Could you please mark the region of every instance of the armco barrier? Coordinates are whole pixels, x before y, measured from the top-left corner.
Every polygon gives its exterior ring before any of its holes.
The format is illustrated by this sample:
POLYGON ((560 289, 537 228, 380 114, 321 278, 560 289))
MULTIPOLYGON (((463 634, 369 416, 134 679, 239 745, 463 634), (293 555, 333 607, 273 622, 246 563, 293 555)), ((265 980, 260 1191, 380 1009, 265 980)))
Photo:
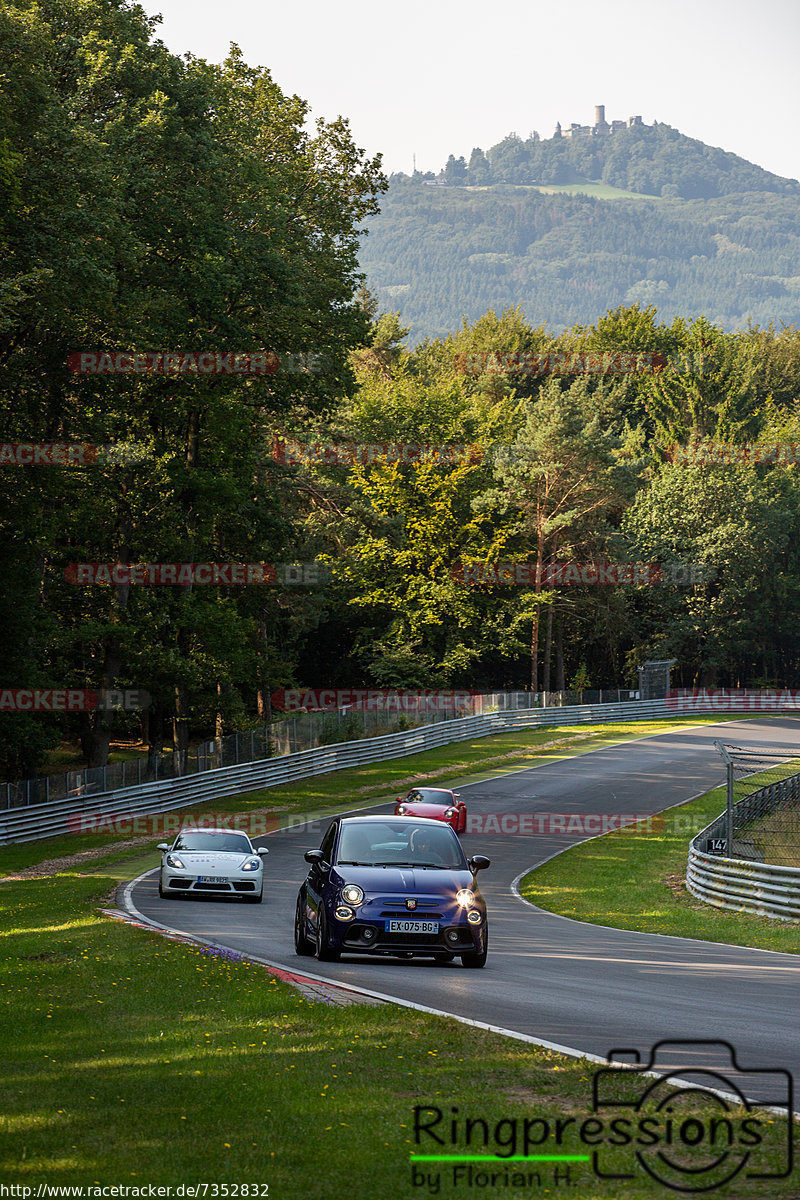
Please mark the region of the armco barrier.
MULTIPOLYGON (((697 848, 708 838, 725 836, 726 813, 722 813, 692 840, 689 850, 686 879, 687 889, 698 898, 712 905, 736 911, 800 921, 800 868, 789 867, 707 854, 697 848)), ((776 806, 784 796, 796 796, 800 775, 794 775, 777 783, 773 783, 746 796, 734 806, 734 829, 742 827, 752 818, 776 806)))
POLYGON ((128 816, 164 812, 252 790, 275 786, 323 773, 387 759, 415 754, 430 748, 520 728, 620 720, 655 718, 674 715, 661 700, 520 710, 506 710, 424 726, 406 732, 321 747, 280 757, 217 769, 176 779, 167 779, 89 797, 29 806, 0 813, 0 845, 25 842, 67 833, 77 816, 128 816))

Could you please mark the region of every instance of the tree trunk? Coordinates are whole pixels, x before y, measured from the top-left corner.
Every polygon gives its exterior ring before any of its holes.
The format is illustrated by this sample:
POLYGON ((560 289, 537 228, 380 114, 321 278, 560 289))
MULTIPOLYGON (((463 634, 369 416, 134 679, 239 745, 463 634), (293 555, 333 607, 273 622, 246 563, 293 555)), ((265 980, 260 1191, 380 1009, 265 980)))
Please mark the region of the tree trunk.
POLYGON ((164 716, 162 704, 158 702, 152 705, 148 712, 148 744, 147 773, 148 777, 156 777, 156 763, 162 751, 163 745, 163 730, 164 716))
MULTIPOLYGON (((113 710, 98 707, 88 714, 88 726, 82 741, 88 767, 103 767, 107 765, 108 760, 113 710)), ((121 667, 121 652, 118 638, 113 634, 106 639, 105 656, 102 673, 101 691, 107 694, 113 689, 121 667)))
POLYGON ((176 684, 174 689, 175 697, 175 714, 173 718, 173 756, 174 772, 176 776, 181 776, 186 773, 188 758, 189 730, 188 717, 186 710, 186 701, 185 690, 182 684, 176 684))
POLYGON ((548 694, 551 690, 551 657, 553 637, 553 606, 552 602, 548 607, 543 669, 543 690, 548 694))
POLYGON ((556 636, 555 640, 556 662, 556 690, 562 693, 566 691, 563 646, 563 614, 559 612, 556 624, 556 636))
POLYGON ((223 737, 223 730, 224 726, 223 719, 223 715, 221 711, 221 696, 222 692, 221 683, 218 682, 217 686, 218 706, 215 721, 215 738, 219 739, 223 737))

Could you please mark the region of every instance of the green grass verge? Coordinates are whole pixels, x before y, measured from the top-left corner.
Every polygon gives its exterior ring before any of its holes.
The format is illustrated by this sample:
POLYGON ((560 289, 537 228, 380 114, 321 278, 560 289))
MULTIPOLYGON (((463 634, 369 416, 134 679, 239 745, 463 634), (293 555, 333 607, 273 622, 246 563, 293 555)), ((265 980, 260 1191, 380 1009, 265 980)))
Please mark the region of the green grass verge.
POLYGON ((522 897, 541 908, 572 918, 601 925, 800 954, 800 923, 720 910, 697 900, 684 887, 689 840, 726 808, 726 790, 722 786, 689 803, 665 812, 661 821, 607 834, 569 849, 525 876, 519 888, 522 897))
MULTIPOLYGON (((520 1153, 526 1119, 534 1154, 588 1155, 596 1148, 597 1128, 591 1109, 593 1065, 439 1018, 392 1006, 340 1006, 310 1001, 257 965, 237 961, 112 920, 98 910, 113 880, 70 874, 0 883, 0 1008, 4 1033, 0 1099, 0 1177, 7 1186, 139 1187, 190 1184, 226 1185, 259 1185, 244 1195, 286 1200, 380 1200, 433 1194, 413 1179, 409 1153, 520 1153), (414 1142, 413 1121, 416 1106, 437 1106, 444 1116, 438 1130, 448 1130, 453 1106, 460 1120, 456 1143, 414 1142), (469 1146, 464 1136, 464 1117, 485 1120, 490 1140, 484 1147, 478 1125, 469 1146)), ((585 1200, 619 1197, 620 1184, 595 1180, 590 1162, 479 1164, 478 1170, 510 1173, 497 1187, 453 1185, 453 1164, 417 1163, 414 1170, 439 1181, 436 1194, 447 1197, 498 1193, 509 1200, 564 1191, 585 1200), (537 1182, 514 1185, 514 1171, 529 1173, 537 1182)), ((778 1169, 787 1134, 785 1123, 763 1116, 760 1169, 778 1169)), ((743 1181, 736 1196, 796 1198, 796 1181, 743 1181)), ((636 1178, 624 1186, 630 1200, 665 1196, 665 1189, 635 1166, 636 1178)), ((634 1159, 628 1147, 609 1147, 601 1157, 607 1171, 629 1169, 634 1159)), ((694 1116, 707 1128, 720 1109, 684 1100, 680 1118, 694 1116)), ((617 1098, 630 1094, 630 1080, 612 1080, 617 1098)))

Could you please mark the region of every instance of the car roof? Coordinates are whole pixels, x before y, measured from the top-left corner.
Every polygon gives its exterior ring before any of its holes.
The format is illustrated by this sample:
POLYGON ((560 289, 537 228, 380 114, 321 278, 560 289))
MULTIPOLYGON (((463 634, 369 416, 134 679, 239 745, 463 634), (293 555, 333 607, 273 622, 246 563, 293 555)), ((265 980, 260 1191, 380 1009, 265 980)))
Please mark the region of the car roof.
POLYGON ((176 836, 180 836, 184 834, 234 834, 241 835, 249 839, 248 834, 243 830, 220 827, 185 827, 180 830, 176 836))
MULTIPOLYGON (((388 813, 383 815, 372 815, 353 817, 344 817, 340 818, 340 824, 355 824, 386 823, 386 821, 400 820, 403 821, 407 818, 392 813, 388 813)), ((450 829, 452 827, 440 821, 432 818, 414 817, 413 820, 414 824, 422 825, 427 824, 433 827, 450 829)))

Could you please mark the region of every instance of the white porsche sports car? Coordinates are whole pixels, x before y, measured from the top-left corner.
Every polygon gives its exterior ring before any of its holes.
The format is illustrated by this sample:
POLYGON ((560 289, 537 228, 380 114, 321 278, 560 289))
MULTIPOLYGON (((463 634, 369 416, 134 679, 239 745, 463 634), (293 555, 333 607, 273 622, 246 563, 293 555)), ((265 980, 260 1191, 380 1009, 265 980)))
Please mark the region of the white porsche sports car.
POLYGON ((237 830, 215 828, 211 829, 185 829, 180 832, 171 846, 167 843, 160 843, 157 848, 163 852, 159 882, 159 895, 163 898, 197 895, 238 896, 251 903, 261 903, 263 895, 263 867, 262 856, 269 852, 263 845, 255 849, 247 835, 237 830))

